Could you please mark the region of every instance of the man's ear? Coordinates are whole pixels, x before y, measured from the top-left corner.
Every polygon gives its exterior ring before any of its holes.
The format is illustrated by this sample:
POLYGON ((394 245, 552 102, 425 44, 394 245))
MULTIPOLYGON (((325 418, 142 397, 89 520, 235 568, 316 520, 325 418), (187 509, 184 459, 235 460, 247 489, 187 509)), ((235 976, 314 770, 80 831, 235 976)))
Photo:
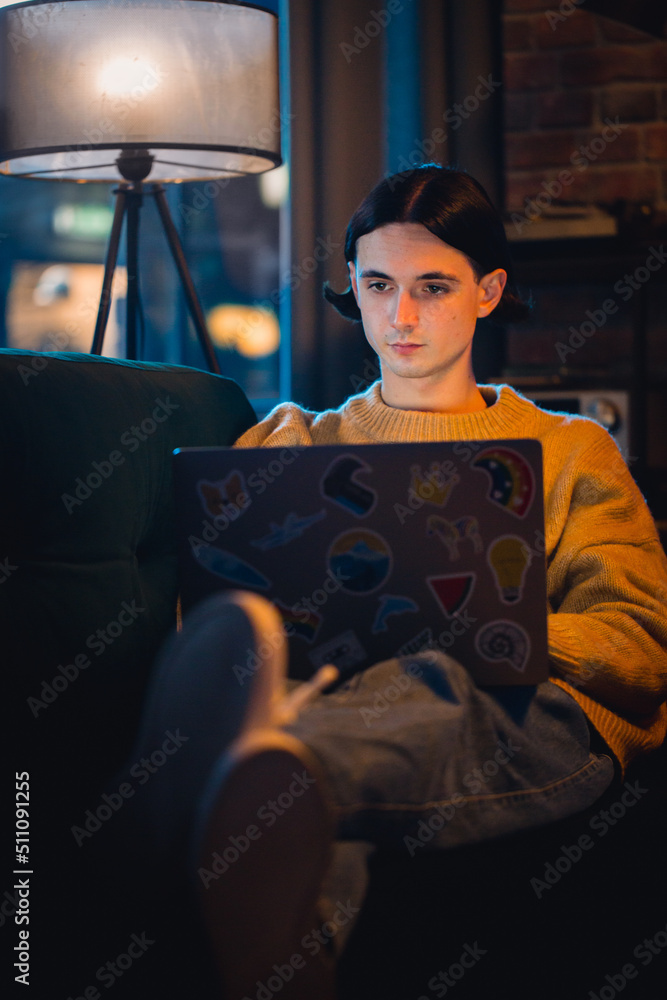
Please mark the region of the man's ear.
POLYGON ((486 317, 493 311, 500 301, 507 281, 507 274, 505 270, 501 269, 497 269, 484 275, 479 281, 480 298, 479 299, 478 318, 486 317))
POLYGON ((354 296, 358 306, 359 306, 359 302, 358 285, 356 275, 356 263, 353 261, 348 261, 348 270, 350 278, 351 287, 353 291, 354 296))

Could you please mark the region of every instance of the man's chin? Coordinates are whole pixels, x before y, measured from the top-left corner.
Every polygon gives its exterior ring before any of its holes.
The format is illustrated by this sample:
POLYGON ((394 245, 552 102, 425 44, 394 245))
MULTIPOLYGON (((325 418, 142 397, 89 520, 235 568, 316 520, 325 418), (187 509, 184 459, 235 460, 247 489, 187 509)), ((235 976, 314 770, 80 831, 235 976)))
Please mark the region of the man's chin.
POLYGON ((384 370, 388 369, 396 377, 413 379, 424 378, 428 377, 432 373, 426 366, 413 363, 407 358, 403 362, 394 360, 391 364, 384 362, 384 370))

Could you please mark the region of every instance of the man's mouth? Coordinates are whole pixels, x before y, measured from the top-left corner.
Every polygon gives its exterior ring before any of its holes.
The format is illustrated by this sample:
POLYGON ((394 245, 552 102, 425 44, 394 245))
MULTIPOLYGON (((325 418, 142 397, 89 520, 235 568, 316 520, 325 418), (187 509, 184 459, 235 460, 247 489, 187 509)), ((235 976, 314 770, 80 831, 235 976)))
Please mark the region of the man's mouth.
POLYGON ((403 355, 408 355, 413 353, 424 345, 404 342, 397 342, 389 345, 394 352, 403 355))

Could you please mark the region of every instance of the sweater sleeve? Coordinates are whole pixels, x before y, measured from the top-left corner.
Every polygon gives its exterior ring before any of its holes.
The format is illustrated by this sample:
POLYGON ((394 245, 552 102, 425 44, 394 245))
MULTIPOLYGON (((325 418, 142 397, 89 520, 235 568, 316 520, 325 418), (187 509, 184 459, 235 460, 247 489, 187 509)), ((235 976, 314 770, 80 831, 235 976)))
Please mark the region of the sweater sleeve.
POLYGON ((311 425, 316 414, 303 409, 296 404, 288 402, 278 405, 269 413, 265 419, 252 427, 239 437, 233 447, 288 447, 312 444, 311 425))
POLYGON ((548 566, 549 615, 549 652, 553 667, 568 683, 612 710, 624 715, 653 713, 667 697, 667 562, 651 515, 618 450, 606 433, 600 431, 574 464, 567 512, 548 566))

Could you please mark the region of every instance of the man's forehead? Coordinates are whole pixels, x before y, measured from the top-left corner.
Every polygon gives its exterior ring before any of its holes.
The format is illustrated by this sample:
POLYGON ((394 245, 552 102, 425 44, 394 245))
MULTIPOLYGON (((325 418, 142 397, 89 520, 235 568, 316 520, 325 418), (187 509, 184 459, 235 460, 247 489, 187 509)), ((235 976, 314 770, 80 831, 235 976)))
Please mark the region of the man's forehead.
POLYGON ((413 263, 420 273, 431 274, 439 273, 446 274, 463 266, 466 271, 471 268, 464 254, 445 243, 422 225, 417 223, 392 223, 376 229, 358 239, 356 265, 359 270, 373 269, 386 272, 385 264, 413 263))

